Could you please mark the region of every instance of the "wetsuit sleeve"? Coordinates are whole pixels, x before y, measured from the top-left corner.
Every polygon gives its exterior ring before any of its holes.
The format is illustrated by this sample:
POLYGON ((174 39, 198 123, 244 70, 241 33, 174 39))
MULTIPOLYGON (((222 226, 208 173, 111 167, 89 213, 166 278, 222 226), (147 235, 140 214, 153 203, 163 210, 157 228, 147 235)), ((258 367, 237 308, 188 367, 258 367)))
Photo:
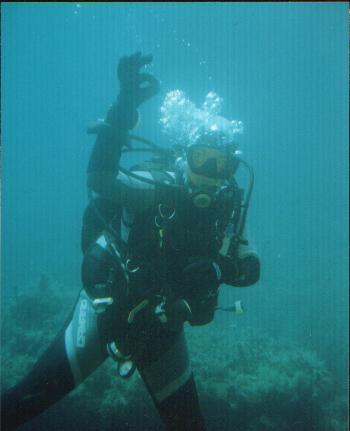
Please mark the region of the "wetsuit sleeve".
MULTIPOLYGON (((119 172, 119 164, 121 156, 122 148, 127 146, 128 142, 128 130, 134 127, 138 116, 137 111, 129 109, 127 102, 119 99, 110 109, 107 114, 105 122, 96 130, 97 136, 94 147, 91 154, 87 172, 87 184, 89 189, 97 193, 100 197, 108 199, 121 205, 133 210, 142 209, 153 204, 156 194, 154 186, 141 181, 119 172)), ((148 172, 139 174, 151 179, 148 172)))
MULTIPOLYGON (((120 172, 118 174, 105 171, 88 173, 88 187, 95 192, 102 198, 108 199, 129 209, 134 211, 143 210, 153 204, 156 199, 156 191, 154 186, 133 178, 120 172)), ((148 179, 153 179, 148 172, 139 172, 138 174, 148 179)))

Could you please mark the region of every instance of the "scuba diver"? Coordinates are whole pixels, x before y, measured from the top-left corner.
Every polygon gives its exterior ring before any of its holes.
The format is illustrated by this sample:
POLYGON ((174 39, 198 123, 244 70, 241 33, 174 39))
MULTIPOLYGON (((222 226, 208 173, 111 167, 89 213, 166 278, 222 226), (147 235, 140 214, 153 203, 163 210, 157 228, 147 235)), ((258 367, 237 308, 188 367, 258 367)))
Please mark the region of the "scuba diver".
POLYGON ((122 167, 120 161, 123 152, 132 151, 130 130, 137 124, 139 106, 159 92, 159 82, 153 75, 139 70, 152 62, 152 57, 138 53, 120 59, 118 67, 120 92, 116 102, 110 108, 105 119, 89 130, 97 135, 87 171, 90 202, 84 213, 81 244, 84 255, 82 266, 82 287, 75 305, 66 323, 53 342, 26 377, 2 396, 2 430, 13 430, 38 415, 78 386, 109 356, 117 362, 119 375, 127 378, 137 369, 167 430, 202 431, 206 429, 199 404, 195 382, 188 355, 183 327, 186 321, 191 325, 206 325, 212 321, 216 310, 226 310, 218 305, 219 284, 243 287, 256 283, 259 279, 260 267, 259 257, 245 237, 245 222, 253 183, 251 168, 237 156, 237 146, 214 128, 199 131, 198 135, 189 145, 168 150, 158 147, 144 139, 138 139, 150 147, 157 157, 127 170, 122 167), (251 183, 246 196, 233 177, 240 165, 248 167, 251 177, 251 183))

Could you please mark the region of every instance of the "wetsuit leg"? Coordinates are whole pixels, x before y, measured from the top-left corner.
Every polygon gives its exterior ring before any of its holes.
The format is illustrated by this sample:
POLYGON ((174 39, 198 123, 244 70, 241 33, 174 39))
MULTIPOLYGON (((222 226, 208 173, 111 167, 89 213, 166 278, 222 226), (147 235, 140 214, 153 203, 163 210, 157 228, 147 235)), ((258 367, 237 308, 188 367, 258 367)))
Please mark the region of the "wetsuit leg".
POLYGON ((138 369, 145 383, 159 413, 168 431, 204 431, 205 427, 199 404, 197 392, 189 360, 185 338, 183 331, 176 333, 172 333, 156 334, 155 341, 148 344, 149 348, 143 352, 142 360, 138 362, 138 369))
POLYGON ((156 406, 161 417, 166 426, 166 429, 170 431, 205 431, 205 426, 203 417, 200 410, 196 386, 192 375, 179 389, 162 401, 156 403, 156 406))
POLYGON ((62 398, 77 386, 103 362, 107 355, 105 347, 104 331, 106 324, 105 320, 109 316, 96 314, 84 290, 82 290, 70 318, 66 324, 46 351, 37 362, 29 374, 18 384, 4 393, 1 400, 1 430, 9 431, 14 429, 38 415, 62 398))

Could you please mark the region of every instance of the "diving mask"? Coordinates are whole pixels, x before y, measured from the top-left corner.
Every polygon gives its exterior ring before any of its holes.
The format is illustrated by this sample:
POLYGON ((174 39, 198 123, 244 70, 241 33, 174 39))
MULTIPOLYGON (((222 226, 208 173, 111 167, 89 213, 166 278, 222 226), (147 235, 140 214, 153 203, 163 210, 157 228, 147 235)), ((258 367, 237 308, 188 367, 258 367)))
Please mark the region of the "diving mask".
POLYGON ((235 153, 236 147, 232 144, 227 144, 218 146, 202 143, 190 145, 187 149, 187 159, 188 165, 193 174, 213 179, 228 179, 233 176, 238 166, 238 162, 235 158, 235 153))

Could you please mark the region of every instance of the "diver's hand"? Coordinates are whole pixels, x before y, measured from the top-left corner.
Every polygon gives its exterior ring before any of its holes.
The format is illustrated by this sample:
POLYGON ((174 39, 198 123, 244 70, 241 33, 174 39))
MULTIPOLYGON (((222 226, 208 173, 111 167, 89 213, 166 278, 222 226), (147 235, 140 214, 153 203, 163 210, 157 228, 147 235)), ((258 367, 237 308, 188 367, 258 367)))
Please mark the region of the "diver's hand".
POLYGON ((259 280, 260 276, 260 261, 256 253, 252 252, 253 253, 248 253, 242 258, 237 257, 235 259, 220 255, 218 261, 222 274, 221 282, 235 287, 245 287, 254 284, 259 280))
POLYGON ((123 102, 127 103, 135 109, 136 109, 144 102, 155 95, 159 90, 159 82, 153 75, 146 73, 140 73, 140 69, 144 66, 151 63, 153 58, 151 55, 142 56, 141 51, 129 56, 122 57, 119 62, 118 69, 118 78, 120 82, 120 98, 123 102))

